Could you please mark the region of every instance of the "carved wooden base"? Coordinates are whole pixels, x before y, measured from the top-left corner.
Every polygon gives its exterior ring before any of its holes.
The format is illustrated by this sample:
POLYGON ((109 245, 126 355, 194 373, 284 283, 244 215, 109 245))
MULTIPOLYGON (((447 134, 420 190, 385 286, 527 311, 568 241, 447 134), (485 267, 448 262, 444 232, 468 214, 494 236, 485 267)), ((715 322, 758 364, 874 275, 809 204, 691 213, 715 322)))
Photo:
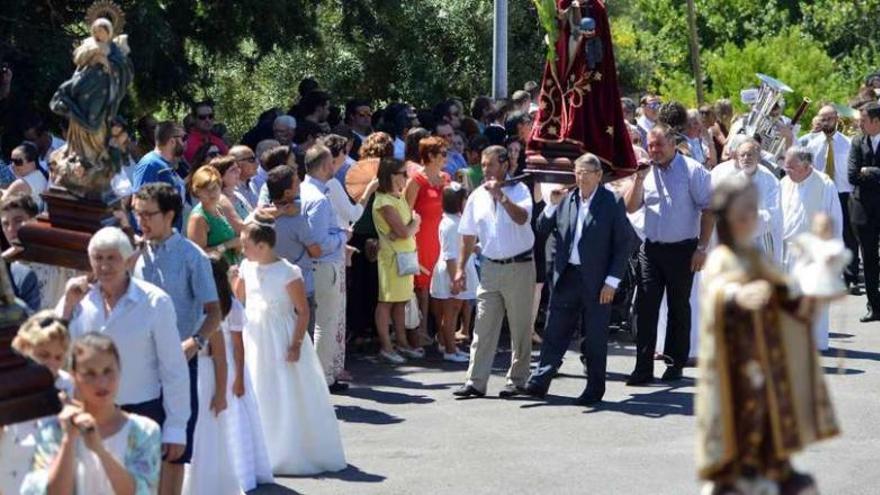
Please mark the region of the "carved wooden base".
POLYGON ((570 183, 574 181, 574 161, 583 154, 582 147, 574 142, 550 142, 530 141, 526 153, 526 167, 525 172, 532 174, 538 182, 561 183, 570 183))
POLYGON ((17 257, 24 260, 49 264, 85 271, 90 269, 88 260, 87 247, 92 234, 104 226, 117 225, 118 221, 113 215, 113 210, 118 207, 118 201, 110 204, 79 198, 60 188, 52 188, 43 195, 48 212, 39 216, 37 221, 22 226, 19 232, 19 242, 25 250, 17 257))

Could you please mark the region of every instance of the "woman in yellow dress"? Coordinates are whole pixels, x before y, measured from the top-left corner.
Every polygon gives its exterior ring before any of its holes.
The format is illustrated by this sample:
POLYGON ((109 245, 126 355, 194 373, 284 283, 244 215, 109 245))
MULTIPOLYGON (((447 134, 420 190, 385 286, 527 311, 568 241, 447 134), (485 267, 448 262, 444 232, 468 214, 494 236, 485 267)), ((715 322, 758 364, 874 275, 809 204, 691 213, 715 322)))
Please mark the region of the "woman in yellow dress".
POLYGON ((379 185, 372 208, 374 221, 379 237, 378 265, 379 295, 375 316, 376 326, 381 344, 380 356, 387 361, 397 364, 405 362, 405 357, 422 358, 425 350, 409 347, 405 326, 405 306, 414 294, 414 274, 407 271, 418 270, 415 236, 419 229, 421 222, 419 215, 412 211, 403 194, 407 179, 406 167, 404 163, 391 157, 381 158, 377 176, 379 185), (388 327, 393 320, 397 350, 392 347, 388 327), (414 259, 415 267, 411 266, 414 259))

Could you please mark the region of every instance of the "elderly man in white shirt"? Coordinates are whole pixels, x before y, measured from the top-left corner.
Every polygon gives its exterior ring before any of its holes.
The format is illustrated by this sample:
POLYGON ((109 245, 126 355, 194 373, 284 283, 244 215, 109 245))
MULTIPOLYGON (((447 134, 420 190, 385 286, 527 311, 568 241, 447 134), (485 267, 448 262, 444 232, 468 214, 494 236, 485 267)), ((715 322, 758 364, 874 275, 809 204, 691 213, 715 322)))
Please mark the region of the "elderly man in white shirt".
POLYGON ((842 210, 842 225, 843 239, 846 246, 853 254, 851 262, 846 268, 844 275, 846 283, 852 290, 856 290, 859 270, 859 243, 850 222, 848 208, 849 198, 854 188, 849 181, 847 171, 848 157, 851 145, 848 137, 837 131, 838 121, 838 113, 833 105, 824 105, 819 111, 816 117, 820 126, 820 131, 809 135, 804 145, 813 154, 813 164, 814 168, 829 177, 835 184, 842 210))
POLYGON ((735 176, 746 176, 756 185, 759 195, 758 224, 755 233, 755 240, 757 247, 778 265, 782 265, 783 241, 783 220, 781 208, 780 189, 779 181, 772 172, 759 164, 761 153, 760 145, 753 138, 744 138, 736 148, 734 158, 718 165, 712 170, 711 175, 713 188, 723 181, 735 176))
POLYGON ((147 416, 162 425, 163 457, 166 462, 174 461, 183 454, 186 444, 186 427, 190 412, 189 371, 178 335, 174 305, 167 294, 152 284, 131 277, 127 270, 127 262, 135 252, 128 237, 117 227, 105 227, 94 234, 89 243, 88 252, 91 266, 97 282, 91 285, 85 276, 71 279, 64 295, 55 310, 61 317, 69 320, 71 337, 76 338, 88 332, 95 331, 108 335, 118 347, 123 372, 117 397, 118 404, 125 410, 147 416))
POLYGON ((485 395, 499 338, 503 317, 507 314, 511 336, 511 365, 507 375, 507 385, 499 392, 500 397, 510 397, 521 393, 530 374, 533 290, 536 275, 533 255, 534 235, 530 223, 533 204, 530 188, 519 182, 506 186, 504 182, 512 165, 505 147, 491 146, 483 151, 481 159, 485 180, 468 198, 459 228, 462 239, 462 247, 458 262, 455 284, 460 289, 466 285, 466 263, 479 239, 484 259, 480 281, 477 291, 477 314, 470 354, 470 361, 465 384, 452 393, 459 397, 481 397, 485 395))
MULTIPOLYGON (((812 221, 816 214, 823 213, 829 215, 832 220, 835 237, 841 238, 843 222, 841 205, 834 182, 826 175, 814 169, 813 156, 808 148, 796 146, 789 149, 785 155, 785 168, 787 175, 782 179, 780 187, 781 191, 784 226, 783 234, 784 242, 784 264, 786 271, 790 273, 795 266, 796 258, 789 245, 797 235, 810 231, 812 221)), ((814 333, 819 350, 828 349, 829 317, 827 306, 814 324, 814 333)))

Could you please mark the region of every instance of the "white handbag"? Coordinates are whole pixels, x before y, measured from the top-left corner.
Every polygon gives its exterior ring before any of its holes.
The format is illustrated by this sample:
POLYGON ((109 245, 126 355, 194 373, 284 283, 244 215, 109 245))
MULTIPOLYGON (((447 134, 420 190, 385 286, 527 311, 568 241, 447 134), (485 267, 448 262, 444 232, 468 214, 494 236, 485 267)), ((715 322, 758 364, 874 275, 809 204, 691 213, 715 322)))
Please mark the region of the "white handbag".
POLYGON ((418 328, 421 322, 422 315, 420 311, 417 297, 414 294, 406 304, 405 309, 405 328, 410 330, 418 328))

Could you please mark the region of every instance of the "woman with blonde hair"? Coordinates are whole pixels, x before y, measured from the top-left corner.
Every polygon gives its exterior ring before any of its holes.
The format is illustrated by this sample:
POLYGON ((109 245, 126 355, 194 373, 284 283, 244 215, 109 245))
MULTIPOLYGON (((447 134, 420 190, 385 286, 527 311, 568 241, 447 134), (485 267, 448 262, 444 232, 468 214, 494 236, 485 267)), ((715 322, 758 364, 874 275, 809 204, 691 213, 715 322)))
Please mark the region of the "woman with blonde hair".
POLYGON ((199 202, 193 209, 187 222, 187 237, 201 248, 209 252, 217 252, 224 255, 225 259, 232 264, 236 264, 239 258, 240 241, 232 224, 228 219, 228 215, 221 210, 222 178, 216 168, 209 165, 196 170, 190 177, 188 185, 191 193, 199 202))

